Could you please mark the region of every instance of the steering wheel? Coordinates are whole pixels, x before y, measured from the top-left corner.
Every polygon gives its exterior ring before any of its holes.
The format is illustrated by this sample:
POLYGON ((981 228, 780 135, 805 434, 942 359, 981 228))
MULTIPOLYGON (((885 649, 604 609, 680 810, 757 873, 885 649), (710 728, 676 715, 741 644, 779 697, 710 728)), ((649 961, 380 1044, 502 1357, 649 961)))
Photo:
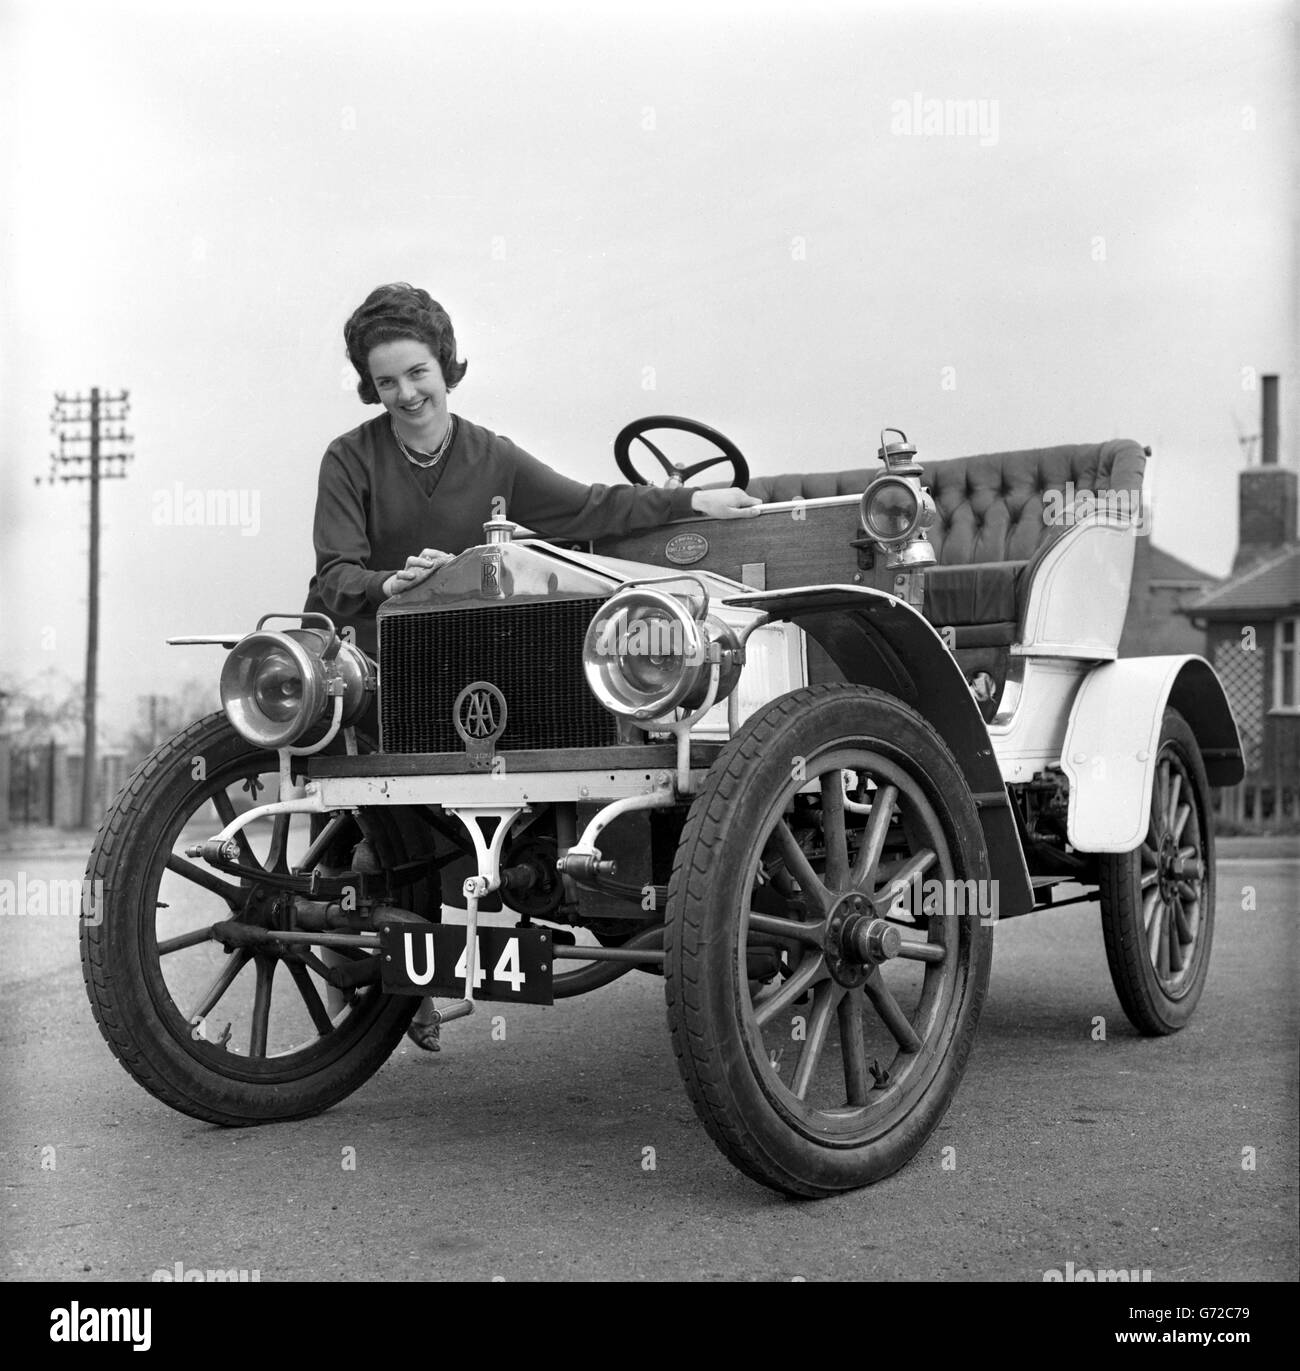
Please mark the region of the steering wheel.
POLYGON ((617 434, 614 444, 614 455, 619 470, 632 484, 645 485, 650 484, 634 466, 630 456, 630 444, 636 439, 648 448, 670 479, 670 485, 679 486, 704 470, 726 461, 730 462, 736 479, 732 484, 743 489, 748 485, 750 475, 747 461, 734 443, 717 430, 703 423, 679 416, 660 415, 645 417, 631 422, 617 434), (644 436, 645 432, 657 429, 679 430, 705 438, 719 450, 719 455, 688 466, 671 462, 657 446, 644 436))

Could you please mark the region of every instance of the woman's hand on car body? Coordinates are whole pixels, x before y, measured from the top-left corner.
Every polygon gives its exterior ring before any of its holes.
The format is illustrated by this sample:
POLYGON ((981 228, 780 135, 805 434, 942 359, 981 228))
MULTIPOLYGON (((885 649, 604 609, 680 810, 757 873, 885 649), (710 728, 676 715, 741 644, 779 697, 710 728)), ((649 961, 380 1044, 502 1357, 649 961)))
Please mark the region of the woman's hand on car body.
POLYGON ((762 501, 739 488, 733 487, 724 489, 700 489, 693 493, 691 507, 697 513, 714 518, 743 518, 754 517, 760 512, 762 501))
POLYGON ((424 548, 421 553, 408 557, 404 568, 388 577, 383 586, 384 596, 389 597, 399 592, 409 589, 423 581, 453 559, 452 554, 431 548, 424 548))

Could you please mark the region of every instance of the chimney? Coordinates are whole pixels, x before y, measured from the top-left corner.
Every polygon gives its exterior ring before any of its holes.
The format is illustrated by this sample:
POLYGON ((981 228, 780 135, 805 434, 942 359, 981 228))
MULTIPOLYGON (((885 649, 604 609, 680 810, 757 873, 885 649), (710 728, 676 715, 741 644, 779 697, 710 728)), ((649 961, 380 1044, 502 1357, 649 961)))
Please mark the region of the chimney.
POLYGON ((1277 375, 1262 376, 1261 421, 1261 465, 1241 470, 1239 477, 1239 523, 1238 548, 1232 570, 1235 574, 1297 539, 1297 472, 1279 464, 1278 442, 1279 430, 1279 389, 1277 375))
POLYGON ((1264 467, 1276 466, 1278 461, 1278 376, 1265 374, 1262 378, 1262 398, 1261 421, 1262 449, 1261 462, 1264 467))

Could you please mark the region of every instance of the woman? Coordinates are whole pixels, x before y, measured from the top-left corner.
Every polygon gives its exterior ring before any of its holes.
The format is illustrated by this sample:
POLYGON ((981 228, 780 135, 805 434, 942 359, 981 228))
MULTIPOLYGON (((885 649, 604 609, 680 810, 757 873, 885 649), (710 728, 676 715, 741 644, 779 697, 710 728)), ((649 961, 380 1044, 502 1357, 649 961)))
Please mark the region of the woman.
MULTIPOLYGON (((738 488, 701 490, 583 484, 564 477, 507 439, 449 412, 447 395, 463 378, 468 364, 457 360, 454 330, 445 310, 423 290, 397 282, 376 288, 348 320, 344 333, 348 356, 359 375, 358 392, 363 402, 383 405, 385 412, 331 442, 321 464, 313 532, 317 562, 304 609, 328 613, 340 627, 350 627, 361 650, 377 656, 376 610, 387 597, 421 582, 461 552, 484 541, 482 526, 489 518, 509 517, 544 536, 589 539, 652 527, 695 513, 723 519, 756 515, 761 502, 738 488)), ((432 1000, 425 1000, 408 1033, 423 1049, 438 1050, 438 1022, 432 1000)))

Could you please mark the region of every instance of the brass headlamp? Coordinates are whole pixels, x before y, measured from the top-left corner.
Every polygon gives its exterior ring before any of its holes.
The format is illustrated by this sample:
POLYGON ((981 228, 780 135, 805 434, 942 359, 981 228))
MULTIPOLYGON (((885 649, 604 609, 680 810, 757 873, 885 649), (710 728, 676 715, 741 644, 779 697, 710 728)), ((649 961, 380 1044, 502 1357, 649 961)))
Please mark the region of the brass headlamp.
POLYGON ((708 597, 701 584, 701 597, 680 597, 645 583, 631 583, 618 591, 601 606, 589 625, 583 648, 583 666, 590 688, 602 704, 613 713, 639 722, 661 718, 674 709, 695 709, 706 701, 714 666, 720 671, 715 701, 724 700, 738 684, 744 655, 734 631, 708 612, 708 597))
POLYGON ((355 645, 342 639, 331 620, 323 614, 269 614, 259 619, 256 630, 240 640, 227 657, 220 677, 220 697, 227 716, 237 731, 250 742, 269 749, 285 748, 301 740, 317 723, 327 720, 336 699, 341 699, 340 727, 353 723, 364 714, 375 688, 375 672, 368 658, 355 645), (300 620, 302 627, 280 631, 264 630, 264 623, 274 618, 292 618, 300 620))

